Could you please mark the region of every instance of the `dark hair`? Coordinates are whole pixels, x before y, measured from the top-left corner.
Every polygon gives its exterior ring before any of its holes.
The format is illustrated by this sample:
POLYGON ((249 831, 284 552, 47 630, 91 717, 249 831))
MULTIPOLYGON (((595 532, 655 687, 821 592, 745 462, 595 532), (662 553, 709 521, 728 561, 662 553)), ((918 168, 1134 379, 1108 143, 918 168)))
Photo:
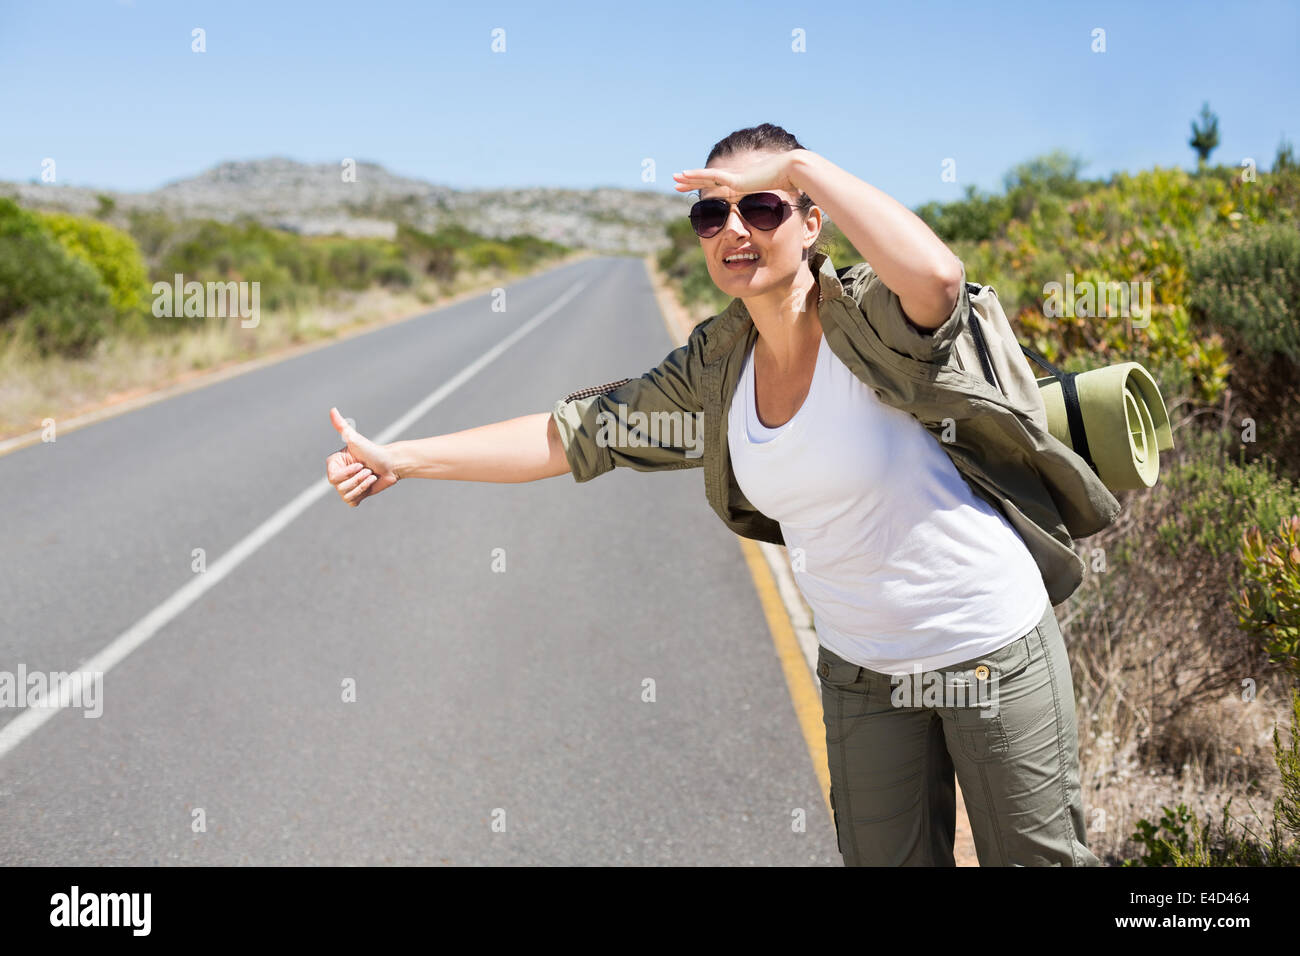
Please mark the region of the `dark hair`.
MULTIPOLYGON (((779 152, 805 148, 792 133, 779 126, 767 122, 757 126, 734 131, 714 145, 706 161, 706 168, 717 159, 724 159, 736 153, 750 150, 779 152)), ((811 197, 800 191, 794 207, 806 215, 813 204, 811 197)), ((826 234, 824 229, 808 250, 809 260, 826 244, 826 234)), ((698 199, 702 190, 696 190, 698 199)))

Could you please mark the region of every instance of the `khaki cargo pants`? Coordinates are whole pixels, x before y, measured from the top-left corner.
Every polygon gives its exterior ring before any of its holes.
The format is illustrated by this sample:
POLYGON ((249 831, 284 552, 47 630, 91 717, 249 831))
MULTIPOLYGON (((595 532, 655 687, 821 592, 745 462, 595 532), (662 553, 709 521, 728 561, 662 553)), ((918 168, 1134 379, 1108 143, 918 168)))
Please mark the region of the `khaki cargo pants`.
POLYGON ((845 866, 954 866, 955 800, 954 771, 962 789, 980 866, 1100 866, 1100 862, 1087 846, 1079 780, 1076 714, 1066 650, 1053 608, 1049 605, 1037 626, 1001 650, 933 671, 893 677, 852 664, 821 646, 817 671, 821 683, 834 823, 845 866))

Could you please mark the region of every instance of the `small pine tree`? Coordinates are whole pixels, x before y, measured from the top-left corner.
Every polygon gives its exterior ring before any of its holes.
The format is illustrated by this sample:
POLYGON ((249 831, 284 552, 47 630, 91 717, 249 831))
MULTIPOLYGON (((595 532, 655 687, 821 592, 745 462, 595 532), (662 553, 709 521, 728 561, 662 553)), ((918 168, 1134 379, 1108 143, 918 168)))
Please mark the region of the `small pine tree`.
POLYGON ((1219 145, 1218 118, 1209 108, 1208 102, 1204 102, 1200 114, 1200 120, 1199 127, 1196 120, 1191 121, 1192 136, 1188 143, 1198 154, 1198 167, 1203 167, 1206 163, 1211 152, 1219 145))

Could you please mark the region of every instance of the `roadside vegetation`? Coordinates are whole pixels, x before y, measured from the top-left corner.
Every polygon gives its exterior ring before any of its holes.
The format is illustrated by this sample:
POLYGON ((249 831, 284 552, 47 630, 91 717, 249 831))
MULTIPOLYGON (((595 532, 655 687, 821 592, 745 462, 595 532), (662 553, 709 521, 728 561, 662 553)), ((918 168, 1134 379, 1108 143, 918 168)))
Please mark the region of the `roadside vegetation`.
POLYGON ((402 223, 393 239, 300 236, 252 221, 176 220, 158 211, 119 213, 105 196, 94 218, 20 207, 10 199, 0 197, 0 437, 39 428, 44 417, 66 416, 128 394, 149 391, 194 374, 331 336, 351 327, 413 314, 460 294, 505 282, 574 253, 566 247, 526 235, 494 240, 454 226, 429 234, 402 223), (248 285, 256 282, 258 315, 254 323, 247 310, 169 307, 178 301, 155 283, 173 285, 178 274, 183 283, 248 285))

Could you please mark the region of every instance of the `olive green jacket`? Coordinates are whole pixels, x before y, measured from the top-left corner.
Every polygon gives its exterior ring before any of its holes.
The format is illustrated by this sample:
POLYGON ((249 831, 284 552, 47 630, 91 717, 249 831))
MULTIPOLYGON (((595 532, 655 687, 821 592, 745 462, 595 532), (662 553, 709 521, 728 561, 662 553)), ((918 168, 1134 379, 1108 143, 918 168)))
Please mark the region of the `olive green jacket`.
MULTIPOLYGON (((909 412, 936 436, 971 489, 998 508, 1020 535, 1039 567, 1052 604, 1061 604, 1080 584, 1085 567, 1072 542, 1109 526, 1119 511, 1119 503, 1083 459, 1048 432, 1040 398, 1012 390, 1010 398, 985 380, 969 357, 971 301, 965 281, 953 312, 936 330, 923 330, 909 322, 897 297, 864 261, 837 271, 823 252, 810 262, 821 288, 820 321, 829 349, 886 404, 909 412)), ((552 412, 574 480, 584 482, 619 466, 645 471, 703 467, 706 500, 729 528, 745 537, 784 545, 779 523, 758 511, 743 495, 732 471, 727 436, 728 413, 746 354, 758 333, 741 298, 735 298, 724 311, 696 325, 685 344, 669 354, 660 365, 641 376, 574 391, 556 402, 552 412), (702 442, 691 434, 694 425, 703 427, 702 442)))

